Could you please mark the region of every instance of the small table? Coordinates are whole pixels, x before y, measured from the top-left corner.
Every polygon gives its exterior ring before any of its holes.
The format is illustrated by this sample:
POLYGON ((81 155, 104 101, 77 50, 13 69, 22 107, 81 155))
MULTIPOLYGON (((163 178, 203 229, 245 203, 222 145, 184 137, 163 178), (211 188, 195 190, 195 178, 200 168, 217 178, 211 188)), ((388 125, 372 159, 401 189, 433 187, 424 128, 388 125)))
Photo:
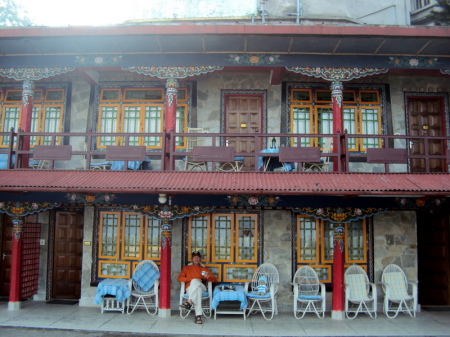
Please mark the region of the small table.
MULTIPOLYGON (((266 156, 262 155, 258 157, 258 170, 262 170, 260 169, 263 168, 263 171, 273 171, 274 169, 279 167, 283 167, 286 172, 288 172, 292 171, 295 167, 295 163, 283 163, 279 162, 279 157, 277 156, 266 156)), ((276 154, 280 153, 278 148, 273 149, 272 148, 268 149, 265 149, 259 152, 262 154, 266 154, 271 153, 276 154)))
POLYGON ((105 279, 98 284, 95 299, 95 304, 101 304, 101 312, 108 311, 119 311, 123 313, 125 312, 126 303, 131 295, 129 289, 129 280, 125 279, 105 279))
POLYGON ((247 318, 245 313, 247 306, 247 299, 243 285, 235 285, 235 290, 220 290, 221 285, 219 285, 214 288, 213 295, 212 304, 211 306, 214 311, 214 319, 216 319, 216 314, 243 314, 244 320, 247 318), (240 305, 239 309, 226 309, 218 308, 220 302, 226 302, 228 301, 239 301, 240 305))

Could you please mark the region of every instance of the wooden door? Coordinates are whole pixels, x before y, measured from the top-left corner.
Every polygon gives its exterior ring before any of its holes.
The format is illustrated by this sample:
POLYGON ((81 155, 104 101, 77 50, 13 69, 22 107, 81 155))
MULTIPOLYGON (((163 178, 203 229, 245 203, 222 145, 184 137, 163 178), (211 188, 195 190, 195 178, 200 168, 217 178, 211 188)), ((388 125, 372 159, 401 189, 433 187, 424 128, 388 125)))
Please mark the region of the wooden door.
POLYGON ((54 248, 53 270, 52 289, 52 299, 79 299, 81 294, 82 253, 83 225, 83 218, 82 214, 74 212, 56 212, 54 248))
POLYGON ((449 214, 446 212, 428 211, 418 212, 417 220, 418 248, 419 269, 418 270, 419 303, 422 305, 430 305, 434 306, 443 305, 450 305, 450 268, 449 225, 450 227, 449 214))
POLYGON ((10 217, 4 216, 3 221, 0 232, 1 237, 0 258, 0 297, 5 298, 9 298, 10 288, 11 263, 12 247, 12 237, 13 225, 10 217))
MULTIPOLYGON (((443 103, 441 98, 433 97, 408 98, 409 128, 409 135, 414 136, 443 136, 443 129, 444 117, 443 103)), ((428 142, 429 150, 429 154, 436 155, 440 155, 444 154, 445 149, 443 140, 434 140, 428 142)), ((425 142, 420 140, 412 140, 410 143, 410 153, 417 155, 425 154, 425 142)), ((447 172, 445 165, 445 161, 440 159, 430 159, 430 172, 447 172)), ((412 159, 410 162, 410 168, 411 172, 425 172, 425 159, 412 159)))
MULTIPOLYGON (((228 95, 225 104, 226 110, 225 112, 226 116, 225 120, 227 133, 246 133, 253 134, 262 132, 261 128, 262 120, 262 96, 246 95, 241 95, 237 96, 233 95, 228 95)), ((255 142, 254 138, 248 137, 235 137, 228 139, 228 146, 233 146, 236 152, 253 153, 255 150, 255 142)), ((254 170, 255 161, 254 158, 246 157, 244 161, 244 165, 243 170, 254 170)))

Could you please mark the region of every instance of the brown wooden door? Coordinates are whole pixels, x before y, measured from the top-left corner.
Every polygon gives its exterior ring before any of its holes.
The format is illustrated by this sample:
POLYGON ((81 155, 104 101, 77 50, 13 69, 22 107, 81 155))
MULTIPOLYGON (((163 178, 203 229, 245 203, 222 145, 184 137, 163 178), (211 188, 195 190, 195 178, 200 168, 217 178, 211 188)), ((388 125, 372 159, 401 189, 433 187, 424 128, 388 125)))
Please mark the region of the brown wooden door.
MULTIPOLYGON (((443 103, 441 98, 426 97, 426 98, 421 97, 419 98, 408 98, 409 127, 409 134, 412 136, 443 136, 443 122, 444 118, 443 103)), ((440 140, 428 141, 429 150, 429 154, 436 155, 440 155, 444 154, 444 142, 440 140)), ((412 140, 410 143, 410 154, 421 155, 425 154, 425 142, 420 140, 412 140)), ((438 159, 430 159, 430 172, 447 172, 445 168, 445 161, 438 159)), ((425 172, 425 159, 412 159, 410 163, 411 172, 425 172)))
POLYGON ((10 288, 11 263, 12 247, 12 233, 13 227, 12 222, 10 217, 4 216, 2 225, 0 233, 1 237, 1 243, 0 252, 1 256, 0 261, 0 297, 5 298, 9 298, 10 288))
POLYGON ((446 212, 429 211, 425 212, 418 212, 417 222, 419 270, 418 268, 419 303, 422 305, 450 305, 450 268, 449 225, 450 227, 449 214, 446 212))
MULTIPOLYGON (((246 133, 253 134, 262 132, 261 128, 262 114, 262 96, 239 95, 239 96, 230 95, 226 97, 226 116, 225 120, 227 133, 246 133)), ((255 150, 255 142, 253 138, 249 137, 228 138, 228 146, 234 147, 236 152, 253 153, 255 150)), ((255 164, 254 158, 246 157, 244 161, 244 165, 243 170, 253 170, 255 164)))
POLYGON ((52 294, 52 299, 79 299, 81 294, 82 251, 83 225, 83 218, 82 214, 73 212, 56 212, 53 267, 52 294))

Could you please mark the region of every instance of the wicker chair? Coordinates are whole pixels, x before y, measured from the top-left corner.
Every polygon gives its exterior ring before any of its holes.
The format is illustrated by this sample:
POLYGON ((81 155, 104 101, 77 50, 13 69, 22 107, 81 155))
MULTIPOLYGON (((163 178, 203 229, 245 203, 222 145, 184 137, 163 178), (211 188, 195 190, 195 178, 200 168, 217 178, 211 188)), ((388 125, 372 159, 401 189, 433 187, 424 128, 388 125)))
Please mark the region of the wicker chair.
POLYGON ((276 294, 278 289, 279 279, 279 274, 275 266, 269 263, 264 263, 258 267, 253 276, 251 281, 245 283, 245 291, 250 307, 248 310, 247 316, 253 313, 260 312, 266 320, 271 320, 273 316, 278 314, 276 298, 276 294), (262 294, 258 288, 258 284, 260 280, 264 280, 266 289, 265 294, 262 294))
POLYGON ((372 318, 377 318, 377 289, 375 283, 370 283, 367 275, 364 269, 357 265, 351 265, 346 271, 344 276, 345 286, 345 314, 348 319, 354 319, 360 313, 368 314, 372 318))
POLYGON ((395 318, 401 312, 408 313, 411 317, 415 317, 418 305, 418 293, 417 282, 408 281, 403 270, 398 266, 394 264, 390 264, 383 270, 381 282, 382 288, 385 294, 383 307, 383 311, 388 318, 395 318))
MULTIPOLYGON (((202 294, 202 309, 204 317, 210 318, 212 313, 211 303, 212 301, 212 282, 208 281, 207 286, 207 291, 202 294)), ((189 298, 185 291, 185 282, 180 282, 181 284, 179 300, 180 305, 187 301, 189 298)), ((189 309, 180 307, 180 315, 182 318, 186 318, 194 308, 194 305, 189 309)))
POLYGON ((159 292, 159 268, 152 260, 144 260, 137 265, 135 269, 132 277, 129 281, 129 287, 131 296, 128 300, 128 306, 127 313, 130 314, 134 312, 137 308, 145 308, 148 314, 154 315, 158 312, 159 298, 158 294, 159 292))
POLYGON ((293 278, 293 287, 294 295, 293 306, 294 316, 298 319, 302 319, 306 313, 314 313, 321 319, 323 319, 325 315, 326 301, 326 291, 324 283, 320 283, 316 272, 312 267, 306 266, 301 266, 296 272, 293 278))

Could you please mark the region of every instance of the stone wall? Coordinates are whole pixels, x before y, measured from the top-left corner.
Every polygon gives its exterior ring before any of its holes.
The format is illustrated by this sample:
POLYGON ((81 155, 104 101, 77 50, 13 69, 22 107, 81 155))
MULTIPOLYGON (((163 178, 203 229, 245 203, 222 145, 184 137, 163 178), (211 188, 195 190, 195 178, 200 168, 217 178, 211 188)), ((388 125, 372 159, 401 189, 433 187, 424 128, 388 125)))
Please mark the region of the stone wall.
MULTIPOLYGON (((418 263, 417 240, 416 213, 413 211, 390 211, 374 217, 374 260, 375 282, 378 284, 381 280, 382 273, 385 267, 390 264, 396 264, 403 269, 408 279, 414 281, 418 281, 418 263)), ((384 294, 379 284, 378 287, 379 306, 381 305, 384 294)))

